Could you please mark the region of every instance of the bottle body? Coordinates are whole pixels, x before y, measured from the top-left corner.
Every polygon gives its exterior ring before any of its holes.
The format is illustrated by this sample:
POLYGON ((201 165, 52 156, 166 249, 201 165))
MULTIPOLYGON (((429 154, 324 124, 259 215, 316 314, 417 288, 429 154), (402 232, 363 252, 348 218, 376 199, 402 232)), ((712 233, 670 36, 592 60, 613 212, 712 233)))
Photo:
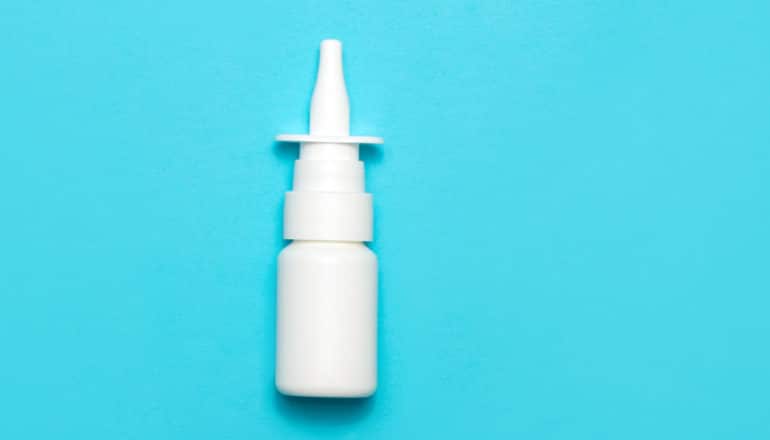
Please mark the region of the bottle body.
POLYGON ((324 397, 363 397, 371 395, 377 387, 377 259, 375 254, 361 242, 295 240, 280 253, 278 261, 276 372, 276 386, 283 394, 324 397))

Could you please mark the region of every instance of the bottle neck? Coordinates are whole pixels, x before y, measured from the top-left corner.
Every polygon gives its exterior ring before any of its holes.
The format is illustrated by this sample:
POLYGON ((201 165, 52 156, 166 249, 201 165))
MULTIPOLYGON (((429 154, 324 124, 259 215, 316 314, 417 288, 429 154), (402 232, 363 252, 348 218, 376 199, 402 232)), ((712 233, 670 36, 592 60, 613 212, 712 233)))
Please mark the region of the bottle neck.
POLYGON ((301 156, 295 163, 293 190, 287 193, 284 208, 284 237, 293 240, 311 240, 353 242, 372 241, 372 204, 371 195, 365 192, 363 163, 357 159, 357 144, 307 142, 303 143, 301 156))
POLYGON ((318 192, 363 193, 365 189, 365 176, 363 163, 358 160, 358 144, 310 143, 302 143, 300 150, 300 157, 295 163, 293 185, 293 191, 318 192))
POLYGON ((347 143, 329 143, 308 142, 300 144, 299 160, 346 160, 357 161, 359 158, 359 145, 347 143))

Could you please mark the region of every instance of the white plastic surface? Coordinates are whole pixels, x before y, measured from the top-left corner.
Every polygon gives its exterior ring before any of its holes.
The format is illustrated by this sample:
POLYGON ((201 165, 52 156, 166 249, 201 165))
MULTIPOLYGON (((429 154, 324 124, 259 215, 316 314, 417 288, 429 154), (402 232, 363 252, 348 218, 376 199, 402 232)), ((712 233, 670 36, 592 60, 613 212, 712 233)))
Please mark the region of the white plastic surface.
POLYGON ((276 140, 283 142, 299 142, 340 143, 365 144, 383 144, 383 139, 379 137, 369 136, 328 136, 308 134, 284 134, 276 136, 276 140))
POLYGON ((370 194, 364 193, 321 192, 312 194, 308 192, 290 192, 286 194, 284 213, 284 236, 297 240, 318 240, 363 242, 372 240, 372 199, 370 194), (314 222, 302 222, 307 218, 313 218, 314 222))
POLYGON ((322 397, 363 397, 373 394, 377 385, 377 260, 375 254, 361 243, 295 241, 283 250, 279 257, 277 319, 276 386, 280 392, 290 395, 322 397))
POLYGON ((294 240, 370 241, 372 237, 372 210, 371 198, 364 191, 364 175, 362 163, 358 159, 359 143, 382 144, 382 138, 367 136, 349 136, 349 103, 342 66, 342 44, 337 40, 325 40, 321 42, 318 72, 310 106, 310 134, 292 134, 276 136, 276 140, 301 142, 299 159, 296 163, 292 191, 287 196, 284 212, 284 238, 294 240), (338 193, 357 193, 361 196, 346 194, 342 196, 338 193))
POLYGON ((358 156, 358 143, 382 143, 379 137, 349 136, 349 106, 342 68, 341 42, 334 40, 324 40, 321 45, 318 75, 311 102, 310 135, 279 135, 276 140, 301 142, 299 158, 295 163, 293 189, 286 194, 284 213, 284 238, 295 240, 280 253, 278 265, 276 386, 283 394, 320 397, 364 397, 373 393, 377 384, 377 258, 363 243, 372 239, 372 198, 365 190, 363 165, 358 156))

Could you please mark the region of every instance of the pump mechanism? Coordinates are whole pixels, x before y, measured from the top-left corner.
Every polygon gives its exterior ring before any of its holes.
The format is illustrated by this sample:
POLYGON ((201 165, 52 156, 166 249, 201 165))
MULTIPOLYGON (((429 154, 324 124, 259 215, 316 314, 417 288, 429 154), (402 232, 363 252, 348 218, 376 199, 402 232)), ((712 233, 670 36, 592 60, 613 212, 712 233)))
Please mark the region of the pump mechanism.
POLYGON ((350 136, 349 102, 344 79, 342 63, 342 43, 337 40, 322 40, 320 48, 319 66, 310 108, 310 129, 307 135, 285 134, 275 137, 280 142, 301 142, 299 158, 295 163, 293 190, 287 193, 284 209, 284 238, 294 240, 347 241, 359 242, 372 241, 372 206, 371 195, 365 192, 363 164, 358 157, 359 144, 379 144, 384 141, 379 137, 361 136, 350 136))

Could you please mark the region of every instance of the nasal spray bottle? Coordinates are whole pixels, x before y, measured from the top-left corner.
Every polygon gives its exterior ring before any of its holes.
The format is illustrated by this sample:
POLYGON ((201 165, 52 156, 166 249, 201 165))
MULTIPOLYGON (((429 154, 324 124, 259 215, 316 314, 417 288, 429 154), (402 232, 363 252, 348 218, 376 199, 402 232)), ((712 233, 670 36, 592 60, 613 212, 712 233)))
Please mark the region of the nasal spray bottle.
POLYGON ((372 198, 364 189, 364 167, 358 156, 360 144, 378 144, 383 142, 381 138, 349 135, 349 104, 342 68, 342 44, 336 40, 323 40, 321 44, 318 72, 310 109, 310 129, 308 135, 278 135, 277 141, 300 142, 299 160, 295 162, 292 191, 286 193, 284 212, 284 238, 292 241, 278 256, 276 386, 280 392, 287 395, 325 397, 365 397, 374 393, 377 383, 377 257, 364 243, 372 240, 372 198))

